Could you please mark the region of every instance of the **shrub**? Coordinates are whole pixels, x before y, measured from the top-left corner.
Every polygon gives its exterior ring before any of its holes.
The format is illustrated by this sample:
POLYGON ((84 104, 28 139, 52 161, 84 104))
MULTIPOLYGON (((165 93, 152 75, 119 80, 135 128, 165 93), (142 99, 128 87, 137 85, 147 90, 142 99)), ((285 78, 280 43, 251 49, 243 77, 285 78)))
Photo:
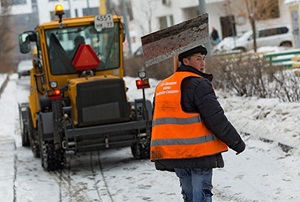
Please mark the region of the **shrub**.
MULTIPOLYGON (((207 73, 212 73, 214 77, 213 84, 216 89, 219 89, 232 92, 237 95, 242 96, 256 96, 262 98, 277 98, 282 101, 290 101, 288 102, 300 101, 300 91, 299 87, 300 79, 299 75, 295 74, 293 70, 280 66, 271 66, 260 54, 233 54, 235 55, 217 56, 208 56, 206 64, 207 73)), ((146 69, 147 77, 161 80, 169 76, 173 73, 173 58, 170 58, 164 61, 145 68, 144 61, 142 56, 128 58, 124 61, 125 73, 126 76, 136 77, 139 70, 146 69)))
POLYGON ((282 101, 300 101, 300 91, 298 87, 300 79, 294 72, 294 71, 283 66, 274 66, 269 64, 261 55, 247 54, 235 54, 237 55, 225 56, 212 56, 207 58, 207 72, 211 72, 214 76, 214 81, 213 83, 215 87, 224 90, 231 91, 240 96, 256 96, 262 98, 277 98, 282 101))

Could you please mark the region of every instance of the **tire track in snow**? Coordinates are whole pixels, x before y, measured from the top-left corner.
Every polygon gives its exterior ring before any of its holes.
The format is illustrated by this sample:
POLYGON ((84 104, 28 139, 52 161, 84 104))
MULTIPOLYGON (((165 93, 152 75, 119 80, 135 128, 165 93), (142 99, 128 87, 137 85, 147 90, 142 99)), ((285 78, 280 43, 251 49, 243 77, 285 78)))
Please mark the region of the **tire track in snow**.
POLYGON ((82 153, 80 154, 67 156, 66 161, 66 165, 64 169, 59 171, 49 172, 52 177, 56 182, 59 188, 59 202, 80 201, 85 201, 110 202, 114 202, 113 198, 109 191, 102 169, 100 157, 100 152, 92 152, 90 153, 82 153))
POLYGON ((94 152, 90 153, 90 166, 92 174, 94 178, 94 182, 99 198, 100 201, 106 202, 110 201, 112 202, 114 201, 111 194, 109 190, 109 187, 105 178, 101 162, 100 154, 99 150, 98 152, 94 152), (97 174, 97 171, 101 172, 99 173, 101 174, 97 174))
POLYGON ((53 175, 52 176, 56 181, 59 187, 59 202, 80 201, 91 201, 86 191, 90 188, 85 185, 85 183, 79 182, 77 181, 76 176, 78 175, 77 172, 76 168, 72 169, 71 166, 74 162, 74 160, 71 155, 66 158, 66 165, 64 169, 59 171, 49 172, 53 175))
POLYGON ((6 77, 6 78, 2 84, 1 83, 0 90, 0 99, 2 94, 3 93, 6 86, 9 80, 9 78, 10 74, 9 73, 6 77))

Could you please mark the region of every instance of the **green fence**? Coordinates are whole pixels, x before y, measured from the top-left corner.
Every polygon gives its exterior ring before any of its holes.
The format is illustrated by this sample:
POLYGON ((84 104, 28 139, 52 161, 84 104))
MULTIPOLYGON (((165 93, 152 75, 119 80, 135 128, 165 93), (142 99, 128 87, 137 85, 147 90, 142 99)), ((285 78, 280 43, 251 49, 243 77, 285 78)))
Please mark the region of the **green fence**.
POLYGON ((264 54, 263 57, 267 59, 272 65, 281 65, 290 68, 299 68, 300 66, 300 49, 290 49, 292 50, 287 50, 279 52, 273 52, 264 54))

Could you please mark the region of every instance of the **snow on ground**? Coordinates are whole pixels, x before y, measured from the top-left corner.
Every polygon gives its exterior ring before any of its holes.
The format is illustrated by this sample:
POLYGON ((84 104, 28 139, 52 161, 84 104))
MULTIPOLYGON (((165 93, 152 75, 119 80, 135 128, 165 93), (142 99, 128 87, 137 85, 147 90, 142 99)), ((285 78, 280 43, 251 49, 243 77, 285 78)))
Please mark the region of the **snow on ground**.
MULTIPOLYGON (((149 201, 171 201, 178 202, 182 201, 178 180, 174 173, 156 171, 152 162, 148 160, 140 161, 133 159, 129 148, 97 152, 69 157, 66 169, 61 172, 44 172, 40 165, 40 159, 35 159, 29 149, 21 146, 18 112, 17 103, 26 101, 29 89, 24 78, 18 80, 16 74, 10 76, 10 81, 0 99, 0 124, 0 202, 44 202, 90 201, 117 202, 128 201, 132 202, 149 201)), ((225 92, 216 92, 228 118, 241 134, 247 145, 246 151, 239 155, 230 150, 224 154, 225 164, 224 168, 214 170, 213 183, 214 187, 213 191, 214 195, 213 200, 217 202, 264 202, 283 201, 300 202, 300 163, 298 146, 300 142, 300 103, 281 103, 275 99, 260 99, 253 97, 249 98, 233 96, 225 92), (279 145, 285 145, 294 148, 285 153, 279 145)), ((129 97, 140 98, 142 94, 141 90, 136 90, 135 83, 135 78, 125 77, 129 89, 128 93, 129 97)), ((152 101, 154 89, 158 81, 150 79, 151 88, 145 90, 147 98, 152 101)))
POLYGON ((7 74, 0 74, 0 86, 1 86, 7 76, 7 74))

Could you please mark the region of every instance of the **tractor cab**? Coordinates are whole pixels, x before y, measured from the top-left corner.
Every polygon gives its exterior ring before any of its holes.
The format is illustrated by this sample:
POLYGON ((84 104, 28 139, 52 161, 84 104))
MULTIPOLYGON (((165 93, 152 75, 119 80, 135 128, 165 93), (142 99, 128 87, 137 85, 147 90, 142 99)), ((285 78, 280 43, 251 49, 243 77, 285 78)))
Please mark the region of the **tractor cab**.
POLYGON ((56 13, 59 17, 59 19, 48 23, 45 23, 38 27, 35 31, 25 32, 19 36, 20 51, 23 53, 29 53, 31 49, 30 41, 36 43, 38 51, 41 50, 42 44, 46 46, 45 52, 39 52, 41 58, 45 54, 44 58, 46 58, 44 66, 46 71, 48 71, 53 76, 78 74, 78 70, 74 65, 79 65, 79 71, 91 68, 96 75, 105 74, 111 74, 107 71, 113 71, 118 74, 115 75, 121 77, 123 76, 123 69, 121 68, 122 54, 122 43, 124 39, 123 26, 118 16, 106 15, 101 17, 97 16, 90 16, 79 18, 63 18, 63 6, 56 6, 56 13), (84 55, 84 57, 79 56, 78 52, 84 55), (80 58, 86 58, 82 62, 80 58))

